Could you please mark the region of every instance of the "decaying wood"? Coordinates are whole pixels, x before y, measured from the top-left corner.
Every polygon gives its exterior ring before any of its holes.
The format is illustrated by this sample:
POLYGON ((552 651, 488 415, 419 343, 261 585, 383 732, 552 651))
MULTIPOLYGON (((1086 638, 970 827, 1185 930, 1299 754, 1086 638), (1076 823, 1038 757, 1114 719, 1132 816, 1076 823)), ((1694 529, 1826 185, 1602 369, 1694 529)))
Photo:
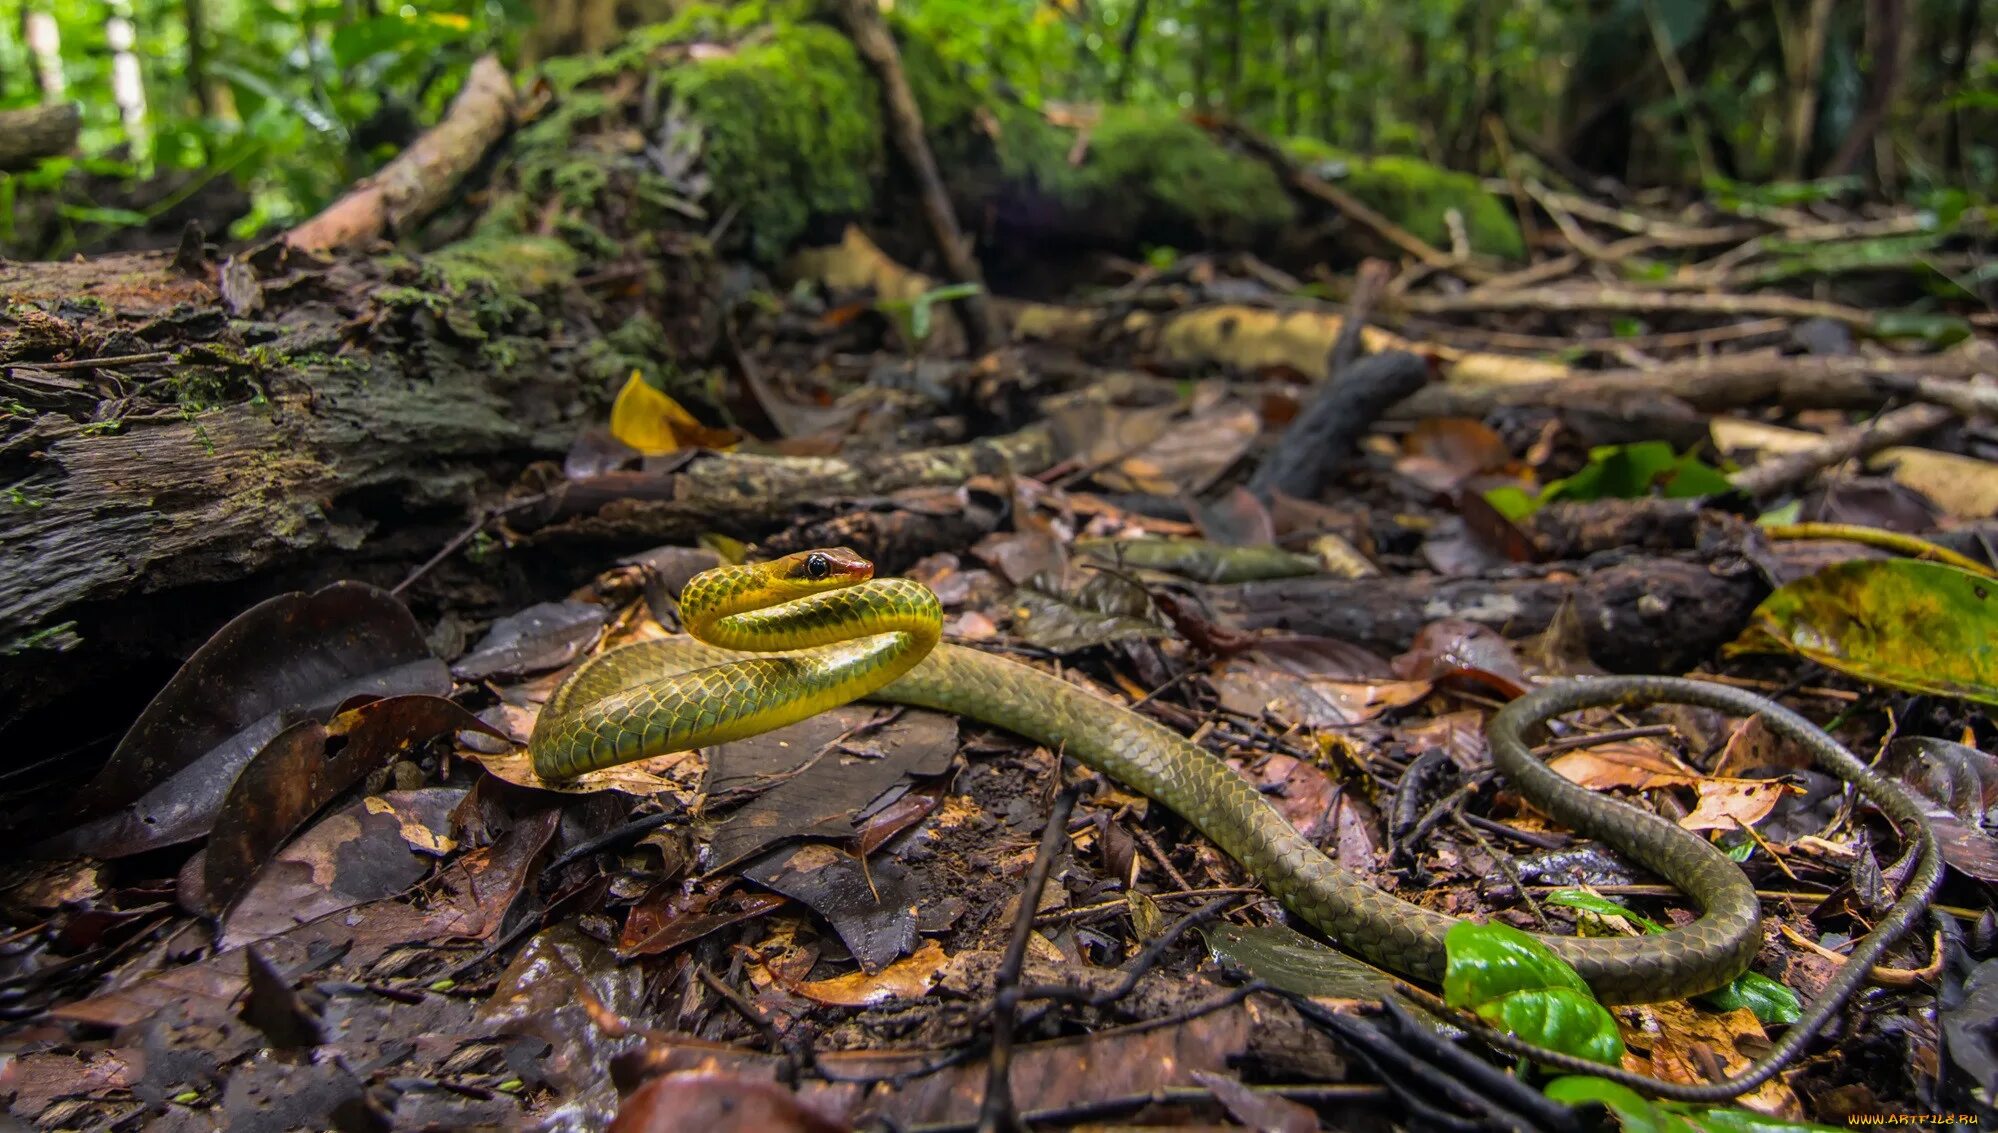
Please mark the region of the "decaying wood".
POLYGON ((1709 658, 1718 647, 1735 637, 1769 587, 1744 561, 1723 557, 1713 562, 1667 557, 1635 557, 1577 574, 1556 568, 1502 577, 1446 578, 1415 576, 1358 579, 1306 578, 1206 587, 1199 593, 1219 618, 1231 625, 1321 634, 1388 652, 1406 650, 1424 626, 1441 618, 1460 618, 1486 625, 1515 638, 1547 629, 1566 605, 1575 607, 1591 657, 1602 667, 1619 672, 1680 672, 1709 658))
POLYGON ((42 158, 66 152, 75 143, 80 127, 80 107, 73 102, 55 105, 0 111, 0 170, 22 169, 42 158))
POLYGON ((392 235, 436 211, 512 124, 516 99, 510 76, 495 56, 484 56, 473 64, 462 87, 443 119, 382 168, 317 215, 286 234, 287 243, 300 250, 323 251, 354 246, 385 233, 392 235))
POLYGON ((836 0, 835 9, 861 57, 870 65, 881 85, 889 130, 897 151, 916 178, 923 213, 944 264, 956 281, 977 285, 979 291, 958 301, 974 353, 995 349, 1005 338, 985 292, 983 271, 958 226, 955 212, 925 136, 922 115, 908 82, 892 35, 874 0, 836 0))
POLYGON ((517 339, 519 355, 506 364, 425 313, 383 302, 379 281, 354 265, 310 263, 279 269, 306 293, 337 298, 290 305, 267 323, 230 322, 217 283, 174 270, 171 252, 62 263, 0 264, 0 291, 30 303, 72 301, 73 321, 17 311, 11 358, 0 375, 12 396, 44 408, 26 427, 8 431, 0 450, 0 643, 16 649, 62 628, 75 647, 0 667, 0 722, 70 687, 114 678, 120 663, 184 653, 235 611, 271 592, 345 576, 391 583, 460 528, 474 499, 499 496, 526 459, 559 457, 594 408, 577 396, 572 363, 558 346, 517 339), (210 594, 207 601, 162 600, 164 592, 210 594), (171 349, 136 353, 125 344, 157 342, 171 349), (257 332, 260 350, 248 351, 245 327, 257 332))

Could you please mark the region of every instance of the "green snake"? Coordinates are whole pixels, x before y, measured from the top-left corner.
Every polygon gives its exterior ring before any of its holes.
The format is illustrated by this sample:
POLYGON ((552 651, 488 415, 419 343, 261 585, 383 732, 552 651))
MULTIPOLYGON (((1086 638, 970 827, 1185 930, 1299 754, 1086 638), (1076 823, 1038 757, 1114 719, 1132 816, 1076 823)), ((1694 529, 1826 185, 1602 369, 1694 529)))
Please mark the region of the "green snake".
MULTIPOLYGON (((806 551, 759 564, 720 567, 690 579, 679 602, 689 635, 628 644, 590 658, 556 688, 536 723, 528 748, 536 774, 551 780, 766 732, 860 698, 946 711, 1024 736, 1068 755, 1165 805, 1200 830, 1303 921, 1380 966, 1431 983, 1444 976, 1444 936, 1460 919, 1387 895, 1339 866, 1296 830, 1246 779, 1204 749, 1122 705, 1032 666, 941 641, 942 609, 934 593, 913 579, 873 578, 873 564, 847 548, 806 551)), ((1741 869, 1710 843, 1663 818, 1572 784, 1530 753, 1526 733, 1554 716, 1588 707, 1675 701, 1763 719, 1873 801, 1921 845, 1921 855, 1896 905, 1859 947, 1808 1014, 1752 1070, 1719 1086, 1676 1087, 1633 1076, 1632 1085, 1695 1101, 1732 1096, 1775 1073, 1865 978, 1877 958, 1918 917, 1941 877, 1941 858, 1921 807, 1810 722, 1769 700, 1728 686, 1668 677, 1612 677, 1556 682, 1513 701, 1495 717, 1488 732, 1495 763, 1526 799, 1567 826, 1597 838, 1674 884, 1701 907, 1699 919, 1657 935, 1613 938, 1539 937, 1607 1002, 1652 1002, 1700 994, 1726 985, 1747 968, 1762 944, 1760 902, 1741 869)))

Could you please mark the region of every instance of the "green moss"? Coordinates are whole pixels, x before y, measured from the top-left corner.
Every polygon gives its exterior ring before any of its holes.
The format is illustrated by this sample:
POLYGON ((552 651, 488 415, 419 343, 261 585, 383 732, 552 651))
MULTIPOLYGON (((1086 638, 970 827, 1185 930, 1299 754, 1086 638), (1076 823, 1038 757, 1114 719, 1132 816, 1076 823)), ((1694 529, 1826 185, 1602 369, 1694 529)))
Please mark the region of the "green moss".
POLYGON ((426 258, 429 266, 437 271, 446 289, 461 295, 483 288, 495 293, 534 294, 566 286, 575 276, 581 261, 574 250, 561 241, 544 237, 510 236, 480 233, 446 246, 426 258))
POLYGON ((1052 195, 1073 207, 1136 220, 1143 225, 1190 230, 1214 242, 1246 244, 1296 221, 1296 208, 1276 176, 1264 162, 1224 147, 1205 130, 1170 110, 1107 106, 1088 136, 1084 160, 1079 165, 1070 160, 1076 144, 1075 132, 1053 126, 1032 112, 1008 115, 999 134, 1000 164, 1006 175, 1052 195))
POLYGON ((1440 249, 1449 249, 1451 240, 1445 214, 1452 207, 1460 212, 1473 250, 1514 260, 1525 258, 1524 242, 1511 212, 1501 200, 1486 192, 1474 176, 1445 169, 1414 157, 1396 156, 1359 157, 1312 138, 1288 138, 1283 145, 1293 159, 1302 162, 1421 239, 1440 249))
POLYGON ((704 167, 713 182, 713 198, 740 208, 735 228, 746 235, 756 256, 773 259, 788 249, 813 216, 860 212, 872 203, 873 183, 884 160, 875 86, 847 40, 833 28, 815 24, 779 24, 764 37, 737 45, 733 52, 683 64, 663 74, 662 79, 705 134, 704 167))
POLYGON ((675 356, 663 326, 650 316, 639 314, 586 344, 578 361, 578 371, 588 381, 586 388, 617 389, 633 371, 637 371, 656 388, 669 389, 673 375, 665 361, 675 356))

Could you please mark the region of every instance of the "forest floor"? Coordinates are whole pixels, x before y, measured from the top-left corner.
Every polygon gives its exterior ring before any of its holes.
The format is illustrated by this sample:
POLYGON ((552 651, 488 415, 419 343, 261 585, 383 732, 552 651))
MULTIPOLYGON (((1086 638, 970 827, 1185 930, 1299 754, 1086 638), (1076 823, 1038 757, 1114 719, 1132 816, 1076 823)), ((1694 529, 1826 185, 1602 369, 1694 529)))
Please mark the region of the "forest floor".
MULTIPOLYGON (((1686 900, 1534 810, 1493 771, 1484 728, 1494 709, 1542 681, 1610 672, 1680 672, 1781 698, 1924 800, 1950 870, 1931 910, 1797 1064, 1741 1101, 1786 1122, 1991 1115, 1998 1070, 1998 853, 1989 590, 1998 504, 1998 335, 1981 235, 1921 243, 1923 215, 1900 208, 1604 197, 1514 186, 1538 261, 1514 272, 1372 225, 1401 257, 1300 279, 1243 253, 1101 260, 1057 302, 995 301, 1007 340, 975 355, 947 297, 853 231, 720 331, 730 425, 635 379, 558 461, 530 464, 457 535, 394 544, 399 584, 340 583, 245 604, 165 684, 93 778, 66 766, 12 795, 65 820, 5 877, 0 1094, 39 1128, 825 1130, 1087 1125, 1578 1130, 1601 1115, 1549 1102, 1541 1076, 1382 1007, 1381 977, 1339 968, 1245 872, 1173 813, 1047 747, 937 712, 852 705, 767 735, 552 783, 535 776, 521 748, 555 683, 585 657, 679 629, 679 587, 720 562, 844 544, 939 594, 948 641, 1029 661, 1190 737, 1252 781, 1296 828, 1360 878, 1434 910, 1542 931, 1631 934, 1693 918, 1686 900), (1870 298, 1940 291, 1948 301, 1893 318, 1870 298)), ((1808 1003, 1908 877, 1910 840, 1759 719, 1666 708, 1578 713, 1541 750, 1569 780, 1649 805, 1727 849, 1760 893, 1767 925, 1754 970, 1808 1003)), ((216 329, 182 316, 117 349, 64 332, 54 305, 10 318, 6 387, 42 412, 119 387, 124 415, 200 419, 170 397, 168 370, 216 329)), ((1782 1031, 1783 993, 1612 1008, 1626 1069, 1686 1084, 1745 1066, 1782 1031)), ((359 284, 325 266, 265 271, 259 307, 359 284)), ((484 337, 491 327, 384 277, 398 315, 484 337)), ((241 302, 245 258, 212 265, 215 304, 241 302)), ((406 332, 386 316, 333 328, 350 345, 406 332)), ((1672 1112, 1705 1128, 1746 1128, 1746 1113, 1672 1112)), ((1626 1098, 1613 1107, 1629 1129, 1665 1113, 1626 1098)))

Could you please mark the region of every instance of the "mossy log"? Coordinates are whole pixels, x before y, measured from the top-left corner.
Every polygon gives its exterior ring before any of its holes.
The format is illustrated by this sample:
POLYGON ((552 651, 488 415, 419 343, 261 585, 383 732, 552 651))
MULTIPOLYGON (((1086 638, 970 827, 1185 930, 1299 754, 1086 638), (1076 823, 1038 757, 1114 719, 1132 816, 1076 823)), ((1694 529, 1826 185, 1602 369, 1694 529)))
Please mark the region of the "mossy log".
MULTIPOLYGON (((320 260, 278 247, 189 276, 167 252, 66 263, 0 264, 0 288, 14 303, 0 325, 0 605, 0 730, 39 710, 73 713, 118 686, 144 693, 228 617, 269 594, 350 577, 393 588, 490 505, 518 492, 531 462, 562 458, 582 430, 601 421, 630 358, 591 324, 575 252, 544 238, 478 238, 428 255, 320 260), (254 292, 257 316, 238 315, 254 292)), ((1041 429, 961 446, 896 453, 861 462, 698 453, 662 472, 611 473, 563 484, 508 519, 535 550, 496 563, 462 555, 424 582, 453 606, 514 605, 590 574, 614 553, 714 530, 747 540, 783 527, 802 503, 1043 467, 1059 457, 1053 438, 1041 429)), ((702 356, 703 298, 669 288, 645 343, 654 366, 702 356)), ((443 604, 413 593, 420 610, 443 604)))

